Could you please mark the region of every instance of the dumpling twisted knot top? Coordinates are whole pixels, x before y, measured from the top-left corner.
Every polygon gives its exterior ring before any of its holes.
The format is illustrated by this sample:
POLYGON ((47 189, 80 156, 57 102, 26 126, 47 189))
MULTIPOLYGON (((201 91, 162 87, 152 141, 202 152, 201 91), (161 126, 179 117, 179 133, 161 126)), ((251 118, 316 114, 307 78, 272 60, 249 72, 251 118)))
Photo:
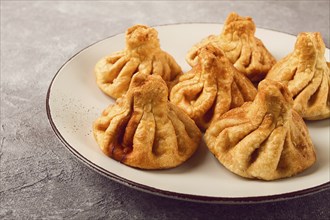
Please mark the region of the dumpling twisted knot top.
POLYGON ((255 37, 256 27, 251 17, 242 17, 233 12, 229 14, 226 20, 221 35, 211 35, 195 45, 191 48, 186 57, 187 62, 192 66, 196 65, 198 57, 197 54, 198 49, 211 42, 216 47, 220 48, 224 52, 226 56, 234 66, 238 70, 249 78, 252 82, 256 83, 264 79, 266 75, 276 61, 275 59, 265 47, 261 40, 255 37))
POLYGON ((204 138, 209 149, 224 166, 231 171, 243 177, 271 180, 292 176, 308 168, 315 162, 316 158, 314 148, 306 126, 302 118, 293 108, 293 102, 290 93, 285 85, 275 81, 265 79, 258 85, 258 92, 254 101, 246 103, 240 107, 231 110, 223 115, 219 120, 212 123, 206 132, 204 138))
POLYGON ((241 73, 237 71, 226 57, 222 51, 211 44, 209 44, 197 50, 196 54, 198 58, 197 64, 193 66, 191 70, 179 77, 178 82, 172 89, 170 96, 170 101, 186 112, 196 123, 202 130, 206 130, 211 122, 218 119, 223 114, 233 108, 241 106, 244 102, 253 100, 256 94, 256 90, 252 83, 241 73))
POLYGON ((170 88, 171 85, 178 75, 182 74, 181 67, 176 62, 172 56, 162 50, 161 50, 157 31, 153 28, 141 25, 135 25, 127 30, 126 35, 126 48, 122 51, 117 52, 103 58, 96 64, 94 72, 95 72, 97 84, 102 91, 113 98, 119 98, 127 91, 133 75, 139 73, 158 75, 162 77, 170 88))
POLYGON ((297 38, 294 51, 274 65, 268 74, 266 78, 282 82, 287 85, 290 92, 294 100, 293 108, 300 113, 303 118, 310 120, 316 120, 328 118, 330 117, 330 63, 327 63, 324 56, 325 50, 325 46, 320 33, 314 32, 316 33, 300 33, 297 38))
POLYGON ((138 72, 133 78, 127 94, 116 100, 116 104, 108 107, 94 123, 93 131, 96 140, 103 152, 112 158, 125 164, 134 167, 146 169, 164 169, 178 166, 192 156, 198 147, 201 139, 201 132, 192 120, 181 110, 168 101, 168 89, 165 83, 160 76, 142 74, 138 72))

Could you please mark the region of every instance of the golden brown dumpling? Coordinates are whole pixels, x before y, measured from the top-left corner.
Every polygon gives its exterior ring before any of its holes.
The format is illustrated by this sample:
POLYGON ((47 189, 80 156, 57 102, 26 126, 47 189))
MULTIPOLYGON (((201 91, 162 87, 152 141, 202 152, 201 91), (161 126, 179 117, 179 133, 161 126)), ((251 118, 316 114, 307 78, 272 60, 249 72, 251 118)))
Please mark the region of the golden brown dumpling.
POLYGON ((124 94, 128 89, 132 76, 137 73, 160 75, 166 82, 169 87, 174 79, 183 72, 180 67, 176 62, 172 56, 161 50, 157 31, 153 28, 141 25, 135 25, 127 30, 126 35, 126 47, 124 51, 117 52, 105 57, 98 62, 95 67, 96 82, 101 90, 108 95, 114 98, 118 98, 124 94))
POLYGON ((254 101, 246 103, 240 107, 231 110, 223 115, 219 120, 212 123, 206 132, 204 138, 209 149, 224 166, 231 171, 241 176, 248 178, 254 178, 266 180, 272 180, 292 176, 308 168, 315 162, 316 158, 314 148, 307 128, 301 116, 292 108, 293 102, 289 92, 286 86, 278 82, 266 79, 259 83, 258 92, 254 101))
POLYGON ((172 89, 170 96, 170 101, 186 112, 196 123, 202 130, 206 129, 212 121, 217 119, 223 114, 229 110, 236 107, 241 106, 244 102, 253 100, 256 94, 256 89, 248 79, 242 74, 236 70, 221 50, 210 44, 197 50, 198 62, 191 70, 179 77, 178 82, 172 89))
POLYGON ((320 33, 314 32, 316 33, 302 33, 298 35, 294 50, 294 51, 274 65, 267 76, 267 78, 285 83, 291 93, 294 100, 293 108, 299 112, 303 118, 310 120, 316 120, 328 118, 330 117, 330 71, 324 56, 325 50, 325 46, 320 33))
POLYGON ((116 104, 108 107, 94 123, 93 130, 95 138, 102 151, 110 157, 127 165, 134 167, 145 169, 164 169, 178 166, 191 157, 199 145, 201 138, 201 132, 192 120, 182 111, 168 101, 168 89, 165 83, 160 76, 139 73, 134 76, 127 94, 116 100, 116 104))
POLYGON ((276 61, 274 57, 268 51, 260 40, 253 35, 255 35, 256 27, 251 17, 242 17, 233 12, 229 14, 226 20, 221 35, 212 35, 203 40, 191 48, 186 57, 187 62, 192 66, 197 63, 197 49, 209 43, 211 43, 222 50, 233 65, 237 69, 248 77, 252 82, 256 83, 264 79, 266 75, 276 61))

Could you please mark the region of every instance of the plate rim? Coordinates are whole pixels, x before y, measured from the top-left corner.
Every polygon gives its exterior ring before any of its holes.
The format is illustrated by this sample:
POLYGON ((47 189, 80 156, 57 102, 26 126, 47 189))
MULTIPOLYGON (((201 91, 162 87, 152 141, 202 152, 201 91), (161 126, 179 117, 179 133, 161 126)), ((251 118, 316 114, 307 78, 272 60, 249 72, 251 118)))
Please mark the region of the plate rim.
MULTIPOLYGON (((300 190, 277 194, 260 196, 234 197, 220 197, 206 196, 175 192, 156 188, 135 182, 122 177, 105 169, 94 163, 82 155, 72 146, 66 141, 57 128, 53 120, 49 103, 51 90, 54 82, 56 78, 63 68, 82 52, 96 44, 103 41, 126 32, 117 33, 96 41, 88 45, 72 55, 71 57, 62 64, 53 77, 49 85, 46 96, 46 109, 47 117, 52 129, 56 136, 70 153, 72 153, 79 161, 92 170, 116 182, 128 187, 144 192, 159 196, 186 201, 206 203, 231 204, 262 203, 274 202, 292 199, 310 195, 330 189, 330 181, 316 186, 300 190)), ((212 22, 185 22, 181 23, 171 23, 149 26, 155 28, 164 26, 181 25, 207 24, 216 25, 214 24, 222 25, 224 23, 212 22)), ((277 32, 297 37, 296 35, 268 28, 261 28, 257 27, 256 29, 259 29, 277 32)))

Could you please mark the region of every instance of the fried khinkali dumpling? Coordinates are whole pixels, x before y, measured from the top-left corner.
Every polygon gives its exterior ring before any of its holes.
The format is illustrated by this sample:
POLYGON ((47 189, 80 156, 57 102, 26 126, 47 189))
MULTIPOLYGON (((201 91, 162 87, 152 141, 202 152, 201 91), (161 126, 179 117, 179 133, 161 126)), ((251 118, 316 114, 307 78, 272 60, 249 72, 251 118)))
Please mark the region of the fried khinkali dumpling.
POLYGON ((200 129, 205 130, 213 120, 217 119, 223 114, 229 110, 236 107, 241 106, 244 102, 253 100, 256 94, 256 90, 252 83, 242 74, 236 70, 221 50, 215 47, 211 43, 197 50, 198 62, 191 70, 179 77, 178 82, 172 89, 170 96, 170 101, 186 112, 196 123, 200 129))
POLYGON ((191 48, 186 57, 187 62, 192 66, 197 63, 197 52, 199 48, 209 43, 211 43, 222 50, 233 65, 237 69, 248 77, 252 82, 256 83, 264 79, 266 75, 276 61, 274 57, 268 51, 260 40, 253 35, 255 35, 256 27, 251 17, 242 17, 233 12, 229 14, 226 20, 221 35, 211 35, 195 45, 191 48))
POLYGON ((268 74, 266 78, 282 82, 286 84, 292 95, 294 101, 293 108, 300 113, 303 118, 309 120, 318 120, 328 118, 330 117, 330 68, 324 56, 325 50, 325 45, 319 32, 311 33, 306 32, 298 35, 294 50, 294 51, 274 65, 268 74))
POLYGON ((96 65, 94 70, 96 77, 96 82, 101 90, 108 95, 114 98, 118 98, 123 95, 127 91, 133 75, 139 72, 146 74, 160 75, 165 80, 169 87, 178 75, 182 74, 181 67, 176 62, 172 56, 162 50, 161 50, 157 31, 153 28, 141 25, 135 25, 127 30, 126 35, 126 46, 125 50, 114 53, 101 59, 96 65))
POLYGON ((243 177, 267 180, 272 180, 292 176, 310 167, 315 162, 316 157, 313 145, 306 125, 301 117, 293 108, 293 103, 290 93, 285 85, 275 81, 266 79, 259 83, 258 92, 253 102, 248 102, 240 107, 231 110, 223 115, 219 120, 212 123, 206 132, 204 138, 207 145, 210 150, 215 156, 227 169, 243 177))
POLYGON ((94 123, 93 128, 94 136, 102 151, 110 157, 127 165, 134 167, 145 169, 164 169, 178 166, 191 157, 199 145, 201 138, 201 132, 192 120, 181 110, 168 101, 168 89, 165 83, 160 76, 139 73, 134 76, 127 94, 116 100, 116 104, 108 107, 94 123))

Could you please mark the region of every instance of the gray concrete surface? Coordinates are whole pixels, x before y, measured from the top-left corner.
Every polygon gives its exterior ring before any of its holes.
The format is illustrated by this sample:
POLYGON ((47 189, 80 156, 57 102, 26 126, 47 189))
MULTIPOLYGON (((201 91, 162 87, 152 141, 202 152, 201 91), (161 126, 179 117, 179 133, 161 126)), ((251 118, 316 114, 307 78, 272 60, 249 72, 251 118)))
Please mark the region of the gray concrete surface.
POLYGON ((231 1, 221 2, 209 1, 155 2, 66 1, 1 1, 1 128, 0 151, 0 219, 214 219, 330 219, 330 190, 303 197, 280 202, 261 204, 231 205, 203 204, 175 200, 144 193, 119 184, 96 173, 77 160, 60 142, 54 134, 47 119, 45 108, 46 93, 52 78, 61 65, 77 52, 92 43, 111 35, 123 32, 130 26, 136 23, 152 25, 186 22, 223 22, 229 11, 235 11, 243 15, 249 15, 253 17, 258 27, 268 28, 294 34, 304 31, 320 31, 329 48, 329 1, 231 1))

